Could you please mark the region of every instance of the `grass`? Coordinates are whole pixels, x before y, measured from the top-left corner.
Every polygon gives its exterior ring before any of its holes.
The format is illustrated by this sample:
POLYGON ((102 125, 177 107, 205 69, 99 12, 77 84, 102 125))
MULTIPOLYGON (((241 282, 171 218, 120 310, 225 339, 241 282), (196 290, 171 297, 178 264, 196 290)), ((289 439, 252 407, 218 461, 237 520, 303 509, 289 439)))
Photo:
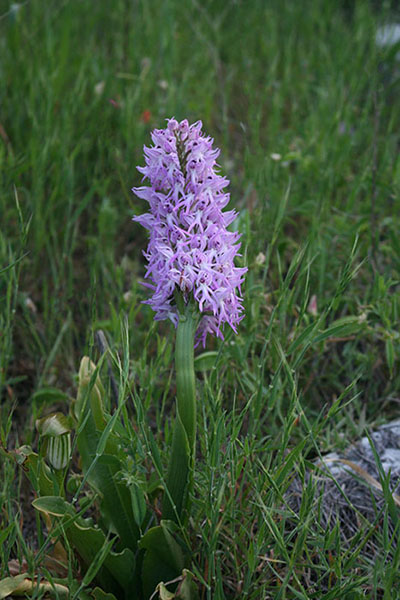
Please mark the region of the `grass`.
MULTIPOLYGON (((116 363, 115 375, 134 396, 126 407, 140 434, 132 439, 132 454, 145 457, 150 427, 166 462, 171 440, 170 416, 174 398, 173 327, 167 323, 154 324, 150 309, 140 304, 147 292, 138 284, 145 271, 141 254, 147 236, 130 218, 145 209, 129 190, 141 180, 134 167, 143 162, 142 147, 153 127, 162 127, 166 117, 200 119, 221 149, 221 167, 231 181, 231 203, 239 212, 237 226, 242 232, 243 263, 249 266, 245 291, 246 316, 237 336, 228 333, 223 343, 210 339, 207 349, 219 352, 211 368, 198 373, 199 447, 190 535, 194 551, 192 567, 204 599, 400 598, 399 557, 393 537, 375 531, 375 523, 364 523, 357 538, 344 543, 338 523, 323 531, 315 518, 320 500, 306 474, 313 458, 333 449, 341 451, 370 427, 398 416, 399 388, 400 161, 398 152, 400 116, 398 66, 393 52, 375 47, 377 25, 396 19, 386 6, 379 10, 370 3, 227 1, 76 2, 71 0, 21 3, 12 10, 8 1, 0 0, 0 216, 0 333, 1 439, 5 447, 36 443, 34 418, 57 406, 67 411, 81 355, 99 356, 94 332, 104 330, 116 363), (304 483, 300 514, 293 514, 284 497, 294 475, 304 483), (365 551, 365 539, 377 534, 375 557, 365 551)), ((22 529, 32 509, 22 471, 14 480, 14 465, 2 460, 0 576, 6 576, 10 558, 26 559, 30 573, 42 567, 34 549, 44 543, 40 528, 22 529)))

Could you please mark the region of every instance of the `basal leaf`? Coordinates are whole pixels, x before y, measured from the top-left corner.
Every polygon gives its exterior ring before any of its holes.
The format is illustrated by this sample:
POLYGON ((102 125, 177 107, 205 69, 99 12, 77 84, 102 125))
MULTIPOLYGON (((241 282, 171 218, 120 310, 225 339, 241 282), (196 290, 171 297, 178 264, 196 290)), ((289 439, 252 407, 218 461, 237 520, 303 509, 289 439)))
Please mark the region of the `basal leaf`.
MULTIPOLYGON (((97 587, 91 592, 91 597, 95 600, 117 600, 117 599, 112 593, 108 593, 104 592, 101 588, 97 587)), ((132 600, 134 600, 133 597, 132 600)))
POLYGON ((150 529, 146 533, 141 539, 138 546, 146 550, 142 566, 142 573, 143 591, 146 598, 150 596, 155 590, 158 584, 163 581, 169 581, 177 577, 181 573, 184 566, 184 558, 182 550, 171 534, 170 529, 171 524, 165 521, 161 521, 161 525, 150 529))
POLYGON ((70 401, 69 396, 56 388, 46 387, 47 388, 42 388, 35 392, 32 397, 32 401, 39 405, 46 404, 53 404, 61 402, 65 402, 66 403, 70 401))
POLYGON ((75 512, 72 506, 61 497, 59 496, 43 496, 34 500, 32 504, 36 509, 49 515, 58 517, 73 516, 75 512))
POLYGON ((180 600, 198 600, 199 596, 197 587, 193 581, 194 575, 188 570, 183 568, 183 578, 181 582, 178 587, 176 598, 180 600))
POLYGON ((92 460, 96 462, 91 470, 88 479, 89 483, 101 494, 101 509, 108 521, 113 525, 121 540, 123 546, 129 548, 135 551, 137 547, 137 541, 140 535, 138 527, 135 522, 135 518, 133 512, 131 495, 129 490, 125 483, 117 481, 117 476, 121 470, 121 463, 117 457, 109 455, 105 455, 98 457, 94 456, 92 460))
POLYGON ((133 552, 126 547, 122 553, 116 553, 111 550, 112 543, 108 540, 101 529, 88 526, 79 516, 71 505, 60 497, 42 497, 37 499, 32 503, 35 508, 50 515, 63 519, 63 529, 69 542, 79 555, 86 569, 94 569, 93 563, 98 564, 98 559, 101 555, 102 563, 101 569, 92 575, 105 591, 115 593, 119 599, 123 590, 127 594, 131 587, 135 570, 135 558, 133 552))
POLYGON ((164 493, 162 514, 164 519, 171 520, 175 520, 177 515, 180 517, 185 506, 189 479, 190 475, 191 462, 188 438, 184 427, 177 410, 174 434, 173 435, 173 449, 181 449, 180 453, 176 450, 174 454, 175 462, 170 461, 167 478, 167 488, 164 493))

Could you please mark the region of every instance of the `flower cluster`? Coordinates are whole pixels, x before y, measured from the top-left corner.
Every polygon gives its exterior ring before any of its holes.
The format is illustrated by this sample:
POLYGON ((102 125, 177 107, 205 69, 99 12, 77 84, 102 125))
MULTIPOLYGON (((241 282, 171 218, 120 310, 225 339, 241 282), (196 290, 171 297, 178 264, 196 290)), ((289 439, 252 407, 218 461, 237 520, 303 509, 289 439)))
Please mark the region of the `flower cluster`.
POLYGON ((156 313, 155 320, 170 318, 176 326, 178 322, 178 310, 173 294, 178 289, 187 303, 193 297, 202 315, 197 332, 197 338, 204 344, 208 332, 223 337, 220 326, 227 322, 236 333, 236 326, 242 318, 241 286, 247 268, 239 268, 234 265, 234 257, 238 254, 240 233, 228 231, 228 227, 238 215, 234 210, 222 212, 229 201, 229 193, 224 191, 230 181, 216 172, 219 150, 212 147, 213 140, 202 133, 200 120, 190 126, 186 119, 179 123, 174 119, 169 119, 165 128, 152 131, 153 146, 144 148, 146 166, 138 168, 151 185, 133 188, 135 194, 149 203, 150 211, 133 219, 149 230, 150 238, 147 250, 144 255, 148 261, 146 276, 152 280, 152 284, 146 284, 154 293, 147 302, 156 313))

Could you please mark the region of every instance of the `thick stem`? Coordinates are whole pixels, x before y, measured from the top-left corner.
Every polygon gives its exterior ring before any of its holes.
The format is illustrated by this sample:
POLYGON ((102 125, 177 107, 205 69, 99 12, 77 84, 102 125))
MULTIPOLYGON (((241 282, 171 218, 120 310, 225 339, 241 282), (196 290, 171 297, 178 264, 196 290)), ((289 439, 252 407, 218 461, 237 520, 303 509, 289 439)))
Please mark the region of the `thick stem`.
POLYGON ((191 485, 194 460, 196 433, 196 407, 194 361, 194 338, 197 322, 191 304, 181 306, 176 337, 175 359, 177 392, 176 407, 176 420, 166 483, 167 490, 165 491, 163 505, 163 518, 177 521, 181 518, 187 502, 188 492, 191 485))
POLYGON ((177 394, 177 411, 179 414, 187 435, 191 453, 193 453, 196 433, 196 408, 195 385, 194 360, 194 337, 196 325, 196 321, 188 304, 184 313, 180 317, 176 337, 175 361, 177 394))

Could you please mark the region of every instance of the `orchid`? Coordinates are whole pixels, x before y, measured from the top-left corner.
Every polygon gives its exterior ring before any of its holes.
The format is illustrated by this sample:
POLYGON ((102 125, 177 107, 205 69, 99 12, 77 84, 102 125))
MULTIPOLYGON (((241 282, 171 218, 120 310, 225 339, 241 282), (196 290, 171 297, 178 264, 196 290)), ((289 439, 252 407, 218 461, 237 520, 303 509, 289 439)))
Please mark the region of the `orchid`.
POLYGON ((173 118, 168 120, 166 128, 153 130, 152 135, 153 146, 144 148, 146 166, 137 168, 151 185, 132 188, 135 194, 149 203, 150 211, 133 219, 150 231, 150 239, 145 256, 148 262, 146 277, 153 282, 144 284, 154 292, 151 298, 145 301, 156 313, 155 320, 171 319, 177 327, 179 311, 176 300, 176 291, 182 295, 186 305, 193 299, 201 314, 196 333, 196 340, 204 345, 208 332, 223 338, 222 327, 227 322, 235 332, 243 316, 241 288, 247 268, 235 266, 234 259, 238 254, 240 233, 228 231, 228 226, 235 220, 237 213, 233 210, 223 212, 231 196, 224 190, 230 182, 218 173, 217 159, 220 151, 213 148, 213 140, 202 133, 202 122, 198 121, 190 126, 186 119, 179 123, 173 118))
POLYGON ((230 196, 225 190, 230 182, 218 172, 219 149, 213 148, 213 139, 203 134, 201 120, 189 126, 187 119, 179 122, 173 118, 168 120, 166 129, 156 129, 151 134, 153 146, 144 147, 145 167, 137 167, 149 185, 132 188, 135 194, 149 203, 149 211, 133 219, 149 230, 150 240, 144 255, 148 262, 145 278, 151 279, 144 284, 153 291, 151 298, 145 301, 156 312, 155 320, 170 319, 177 328, 175 354, 176 378, 176 420, 163 501, 163 518, 180 522, 187 520, 189 499, 194 466, 197 408, 194 367, 194 347, 201 342, 204 346, 209 333, 223 338, 222 328, 226 322, 236 332, 243 315, 241 288, 247 268, 235 266, 234 260, 240 249, 240 233, 227 230, 238 214, 233 210, 223 211, 229 202, 230 196))
MULTIPOLYGON (((120 390, 113 379, 107 341, 102 331, 96 333, 102 357, 97 367, 87 355, 83 357, 79 368, 77 397, 70 405, 70 414, 54 413, 37 420, 36 426, 40 437, 39 454, 26 445, 14 453, 14 460, 23 463, 37 495, 32 505, 43 517, 49 531, 49 539, 58 540, 61 532, 67 548, 73 547, 80 561, 84 579, 73 590, 74 598, 80 599, 85 586, 95 580, 94 598, 152 600, 159 592, 161 597, 194 600, 198 597, 194 575, 185 567, 189 566, 190 537, 188 533, 196 454, 197 405, 194 349, 196 344, 205 343, 208 334, 223 337, 222 329, 226 323, 235 331, 243 316, 241 288, 247 268, 234 265, 240 246, 240 234, 227 230, 237 215, 234 210, 223 210, 229 202, 228 181, 218 173, 217 158, 220 150, 213 149, 213 140, 201 133, 201 121, 191 125, 170 118, 165 129, 152 132, 153 146, 144 148, 146 165, 138 168, 151 185, 134 188, 135 193, 149 203, 150 211, 134 219, 150 231, 150 239, 145 255, 148 262, 146 276, 152 296, 146 301, 155 312, 156 320, 171 319, 176 327, 175 354, 176 411, 171 448, 168 453, 168 467, 164 470, 152 433, 142 425, 141 453, 129 445, 131 427, 125 405, 128 398, 129 356, 121 372, 120 390), (101 365, 107 363, 116 406, 110 410, 111 404, 100 376, 101 365), (154 459, 152 473, 147 473, 146 465, 139 465, 144 442, 154 459), (74 450, 79 454, 82 473, 68 476, 74 450), (99 518, 98 523, 82 516, 95 501, 99 518), (172 593, 165 585, 176 586, 172 593)), ((135 393, 135 407, 143 414, 141 396, 135 393)), ((12 583, 16 591, 21 580, 8 578, 7 584, 12 583)), ((66 557, 66 551, 61 543, 57 550, 66 557)), ((66 586, 58 591, 68 593, 66 586)))

